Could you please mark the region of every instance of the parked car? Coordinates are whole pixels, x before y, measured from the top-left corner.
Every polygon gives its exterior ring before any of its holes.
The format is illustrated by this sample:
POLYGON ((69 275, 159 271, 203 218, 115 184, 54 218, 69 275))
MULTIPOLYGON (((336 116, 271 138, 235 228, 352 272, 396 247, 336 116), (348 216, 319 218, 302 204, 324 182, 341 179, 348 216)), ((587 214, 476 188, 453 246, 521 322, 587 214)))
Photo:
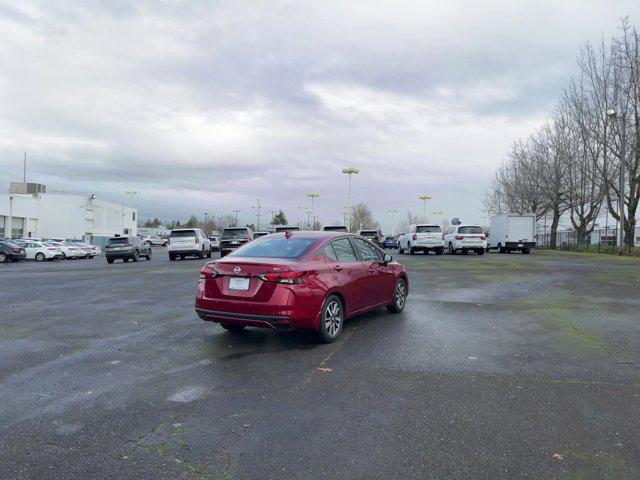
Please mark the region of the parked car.
POLYGON ((301 231, 300 227, 296 226, 277 225, 276 227, 275 225, 274 233, 279 233, 289 231, 293 232, 294 231, 301 231))
POLYGON ((378 230, 370 229, 362 229, 358 231, 358 235, 359 235, 369 240, 375 244, 380 246, 382 236, 378 230))
POLYGON ((470 251, 474 251, 479 255, 483 255, 487 246, 486 237, 482 225, 470 225, 460 224, 448 227, 444 236, 445 245, 448 249, 448 253, 453 255, 460 251, 465 255, 470 251))
POLYGON ((29 240, 17 240, 15 243, 23 248, 26 255, 26 259, 40 261, 51 260, 64 258, 62 251, 59 247, 44 245, 46 243, 29 240))
POLYGON ((20 261, 26 259, 26 254, 23 248, 12 241, 7 239, 5 239, 0 241, 0 263, 8 263, 14 261, 20 261))
POLYGON ((141 239, 142 242, 148 244, 152 246, 167 246, 168 242, 168 240, 158 235, 151 235, 147 236, 143 236, 141 239))
POLYGON ((115 260, 120 259, 127 263, 130 260, 137 262, 140 257, 144 257, 148 260, 151 260, 152 256, 152 247, 145 243, 140 242, 139 238, 135 237, 114 237, 109 239, 104 249, 105 256, 108 263, 112 264, 115 260))
POLYGON ((222 327, 232 332, 239 332, 247 326, 261 327, 277 330, 288 330, 302 328, 315 330, 322 342, 332 342, 340 336, 345 319, 385 306, 389 312, 398 313, 403 311, 408 291, 408 279, 405 269, 390 256, 362 237, 347 234, 338 236, 334 233, 313 231, 281 233, 259 238, 242 246, 222 259, 207 263, 201 271, 196 296, 196 313, 204 320, 220 323, 222 327))
POLYGON ((212 252, 213 251, 220 251, 220 236, 218 235, 210 235, 209 238, 211 245, 212 252))
POLYGON ((394 249, 398 248, 398 242, 396 237, 394 236, 385 236, 382 242, 382 248, 385 249, 394 249))
POLYGON ((254 233, 254 238, 256 238, 268 235, 271 233, 267 231, 257 231, 255 232, 254 233))
POLYGON ((78 247, 82 254, 79 258, 84 258, 86 259, 93 258, 94 255, 92 249, 88 245, 83 243, 84 242, 76 241, 69 242, 69 243, 74 246, 78 247))
POLYGON ((333 225, 331 226, 325 226, 323 227, 323 231, 341 232, 348 233, 348 230, 346 226, 342 225, 333 225))
POLYGON ((81 247, 76 244, 72 242, 67 241, 57 242, 57 241, 53 243, 58 243, 62 246, 61 250, 65 258, 69 259, 86 258, 86 254, 81 247))
POLYGON ((221 258, 242 245, 254 239, 254 233, 249 227, 229 227, 224 229, 221 238, 221 258))
POLYGON ((399 253, 403 253, 407 250, 411 255, 420 250, 427 255, 431 250, 437 255, 441 255, 444 251, 444 236, 441 227, 436 224, 412 224, 409 228, 409 232, 400 236, 398 242, 399 253))
POLYGON ((212 252, 211 243, 202 230, 198 228, 188 228, 184 229, 178 229, 172 230, 169 237, 168 250, 169 259, 172 261, 178 258, 184 259, 188 256, 197 256, 202 259, 206 257, 211 258, 212 252))
POLYGON ((520 251, 524 254, 529 254, 531 250, 536 245, 535 238, 536 218, 535 214, 502 214, 493 216, 490 220, 490 234, 487 238, 487 251, 490 249, 496 249, 501 253, 509 253, 512 251, 520 251))

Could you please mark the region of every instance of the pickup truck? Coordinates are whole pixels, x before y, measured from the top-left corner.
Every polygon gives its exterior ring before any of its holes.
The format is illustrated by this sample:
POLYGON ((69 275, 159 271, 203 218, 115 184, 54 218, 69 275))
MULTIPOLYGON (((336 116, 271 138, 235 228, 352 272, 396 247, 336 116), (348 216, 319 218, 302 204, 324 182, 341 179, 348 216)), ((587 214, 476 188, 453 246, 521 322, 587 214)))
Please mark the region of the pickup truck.
POLYGON ((444 251, 444 238, 442 230, 440 226, 435 224, 412 224, 409 229, 409 232, 401 235, 398 240, 398 247, 400 255, 406 251, 413 255, 417 251, 421 251, 427 255, 431 250, 437 255, 441 255, 444 251))

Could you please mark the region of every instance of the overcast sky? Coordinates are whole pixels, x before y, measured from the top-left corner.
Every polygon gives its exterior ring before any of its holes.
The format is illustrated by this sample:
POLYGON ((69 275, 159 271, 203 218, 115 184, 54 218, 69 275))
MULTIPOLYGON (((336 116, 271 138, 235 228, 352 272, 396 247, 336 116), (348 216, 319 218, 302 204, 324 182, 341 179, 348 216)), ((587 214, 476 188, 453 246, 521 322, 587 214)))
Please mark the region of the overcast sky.
POLYGON ((219 215, 240 209, 243 222, 255 222, 250 208, 259 197, 265 211, 283 209, 294 224, 300 205, 309 205, 306 193, 318 193, 317 214, 325 225, 338 221, 347 199, 347 179, 340 169, 353 166, 361 170, 353 179, 352 203, 366 202, 386 231, 391 227, 389 209, 421 211, 420 194, 433 195, 428 211, 443 209, 447 218, 458 216, 467 221, 482 221, 482 200, 492 173, 515 138, 526 136, 543 122, 566 80, 576 71, 575 58, 582 43, 615 33, 621 16, 629 15, 634 23, 640 19, 640 1, 470 1, 466 2, 250 1, 183 2, 143 1, 0 1, 0 178, 3 184, 21 179, 23 151, 29 156, 28 179, 71 193, 96 193, 101 199, 128 202, 125 192, 135 188, 141 217, 179 218, 207 211, 219 215))

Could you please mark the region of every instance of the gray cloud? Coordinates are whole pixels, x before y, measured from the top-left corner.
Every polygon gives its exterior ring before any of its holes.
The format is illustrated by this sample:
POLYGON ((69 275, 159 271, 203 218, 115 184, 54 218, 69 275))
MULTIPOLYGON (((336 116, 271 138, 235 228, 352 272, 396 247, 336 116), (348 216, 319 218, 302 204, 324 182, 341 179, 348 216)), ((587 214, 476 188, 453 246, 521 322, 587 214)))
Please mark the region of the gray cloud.
POLYGON ((221 215, 239 207, 249 222, 250 206, 258 196, 267 209, 283 208, 294 219, 310 191, 321 193, 317 212, 324 223, 338 220, 346 198, 346 180, 339 169, 353 165, 362 170, 354 180, 354 200, 369 203, 382 225, 389 227, 388 208, 420 210, 417 194, 433 194, 432 207, 469 220, 481 220, 481 201, 491 173, 514 138, 527 135, 542 122, 575 67, 574 59, 581 44, 613 33, 622 14, 638 19, 636 2, 572 2, 464 2, 446 6, 439 2, 312 2, 151 2, 0 2, 0 61, 4 67, 0 74, 0 167, 5 182, 20 177, 22 152, 29 152, 30 178, 69 191, 98 194, 116 201, 126 201, 124 191, 136 188, 142 217, 175 217, 207 210, 221 215))

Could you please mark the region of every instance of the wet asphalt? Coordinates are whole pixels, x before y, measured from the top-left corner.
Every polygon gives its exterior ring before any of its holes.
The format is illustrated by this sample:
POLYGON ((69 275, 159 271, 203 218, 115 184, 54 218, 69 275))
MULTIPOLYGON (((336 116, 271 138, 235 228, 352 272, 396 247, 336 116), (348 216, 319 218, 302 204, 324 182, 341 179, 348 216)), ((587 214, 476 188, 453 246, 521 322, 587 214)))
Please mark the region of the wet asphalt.
POLYGON ((104 259, 0 265, 0 479, 57 478, 284 479, 459 478, 503 479, 522 478, 613 479, 640 478, 640 261, 607 256, 549 252, 455 256, 394 255, 409 269, 410 294, 404 314, 392 315, 382 310, 348 321, 339 342, 319 346, 309 334, 250 330, 238 336, 198 319, 193 312, 194 292, 202 260, 169 262, 163 249, 157 248, 151 261, 108 265, 104 259))

